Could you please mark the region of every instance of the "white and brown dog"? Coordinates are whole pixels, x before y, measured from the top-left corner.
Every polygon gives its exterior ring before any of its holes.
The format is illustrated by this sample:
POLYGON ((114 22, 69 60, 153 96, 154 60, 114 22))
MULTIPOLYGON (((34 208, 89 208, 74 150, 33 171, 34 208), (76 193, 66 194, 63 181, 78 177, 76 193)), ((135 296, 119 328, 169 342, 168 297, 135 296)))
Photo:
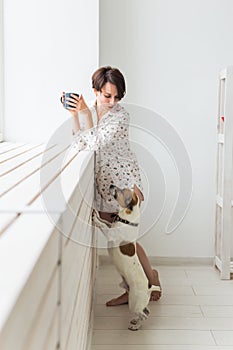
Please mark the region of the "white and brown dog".
POLYGON ((140 202, 136 194, 129 189, 121 189, 113 185, 110 186, 110 191, 119 204, 119 212, 116 216, 114 221, 111 225, 108 221, 101 219, 97 211, 94 210, 93 215, 93 221, 96 226, 99 227, 106 237, 108 241, 108 251, 122 279, 120 286, 124 288, 128 293, 128 302, 130 311, 136 315, 130 322, 128 329, 135 331, 141 327, 142 321, 146 320, 150 313, 148 307, 150 296, 152 291, 161 291, 159 286, 150 285, 137 255, 136 246, 135 242, 138 237, 140 212, 140 202))

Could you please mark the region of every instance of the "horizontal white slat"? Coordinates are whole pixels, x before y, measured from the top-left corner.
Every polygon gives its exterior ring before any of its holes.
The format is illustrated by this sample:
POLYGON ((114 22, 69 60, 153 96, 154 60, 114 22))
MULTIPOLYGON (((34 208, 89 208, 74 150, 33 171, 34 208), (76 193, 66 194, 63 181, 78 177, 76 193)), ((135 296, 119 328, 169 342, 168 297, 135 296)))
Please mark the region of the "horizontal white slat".
MULTIPOLYGON (((78 337, 76 337, 77 343, 77 348, 80 349, 86 349, 87 339, 88 334, 90 325, 90 319, 92 303, 92 287, 91 289, 92 284, 91 265, 91 254, 88 261, 89 266, 87 266, 86 271, 86 273, 82 275, 82 283, 83 287, 81 292, 80 295, 79 303, 77 303, 76 308, 75 317, 76 315, 75 323, 74 321, 73 326, 77 323, 77 326, 76 331, 78 335, 78 337), (80 310, 82 314, 82 318, 80 320, 79 315, 79 310, 80 310), (86 300, 83 304, 82 300, 86 300), (86 292, 88 289, 89 293, 86 292)), ((73 327, 74 338, 75 338, 75 327, 73 327)))
MULTIPOLYGON (((57 347, 59 340, 59 336, 58 332, 59 328, 58 327, 58 323, 57 323, 60 316, 59 309, 57 308, 56 312, 53 316, 53 320, 48 331, 48 333, 44 343, 41 347, 41 349, 48 350, 56 350, 59 348, 57 347)), ((28 350, 30 350, 29 348, 28 350)))
POLYGON ((0 154, 0 164, 3 164, 12 160, 13 159, 18 160, 16 159, 24 154, 27 154, 29 151, 34 150, 39 147, 40 147, 40 145, 26 144, 20 147, 14 148, 10 151, 9 152, 0 154))
POLYGON ((61 342, 62 346, 61 348, 65 350, 70 349, 72 344, 74 340, 73 337, 81 337, 81 334, 77 334, 77 325, 78 319, 81 324, 84 319, 90 316, 91 313, 83 315, 82 310, 82 306, 86 307, 90 306, 90 302, 86 306, 84 295, 86 295, 87 291, 90 287, 89 275, 91 268, 91 248, 82 248, 82 256, 76 258, 76 269, 74 265, 72 267, 76 270, 77 278, 69 278, 69 280, 62 280, 62 287, 64 295, 62 301, 62 321, 63 329, 61 342), (76 333, 74 334, 72 333, 72 329, 75 324, 76 326, 76 333), (79 262, 82 261, 82 264, 79 262))
MULTIPOLYGON (((37 169, 33 174, 24 181, 21 182, 10 191, 1 197, 0 208, 6 210, 12 208, 12 204, 16 208, 18 204, 20 208, 24 206, 35 196, 35 194, 39 192, 41 187, 40 184, 40 167, 41 163, 40 159, 36 159, 36 162, 33 164, 34 168, 27 167, 25 171, 24 176, 25 177, 31 172, 37 169)), ((18 181, 20 177, 18 177, 18 172, 15 172, 12 176, 7 174, 6 179, 5 187, 7 183, 7 178, 11 179, 13 175, 10 185, 14 182, 14 176, 16 176, 15 181, 18 181)), ((46 166, 51 168, 51 167, 55 165, 57 158, 55 158, 50 163, 46 166)), ((53 154, 49 155, 49 161, 53 156, 53 154)), ((62 155, 59 156, 62 157, 62 155)))
POLYGON ((9 149, 12 145, 4 145, 4 149, 9 152, 2 153, 2 172, 9 172, 1 177, 4 190, 14 187, 2 196, 0 201, 1 221, 0 228, 4 228, 7 224, 11 223, 1 236, 0 253, 0 327, 1 333, 0 348, 4 349, 13 348, 24 350, 55 349, 59 339, 59 329, 60 309, 62 309, 62 319, 61 332, 64 344, 85 344, 89 325, 93 278, 93 255, 91 245, 93 237, 93 229, 90 225, 94 187, 93 180, 94 157, 92 152, 77 152, 76 148, 71 148, 64 159, 63 155, 52 161, 50 156, 56 154, 57 148, 51 150, 44 156, 42 145, 30 151, 30 145, 22 145, 17 149, 9 149), (48 162, 42 171, 38 170, 27 178, 17 184, 25 176, 37 168, 41 162, 41 158, 43 162, 48 162), (62 237, 61 233, 56 231, 55 227, 61 228, 63 224, 66 228, 66 232, 72 238, 62 237), (59 193, 63 193, 64 201, 59 202, 59 193), (84 240, 85 245, 76 243, 79 239, 84 240), (41 185, 41 175, 45 177, 45 181, 41 185), (56 304, 61 295, 61 306, 56 304), (79 335, 75 332, 78 324, 79 335), (45 198, 50 199, 44 205, 45 198), (62 264, 57 266, 60 258, 62 264), (58 280, 61 271, 61 281, 58 280), (79 318, 80 312, 84 318, 79 318), (50 215, 46 215, 49 209, 50 215))
MULTIPOLYGON (((12 173, 13 172, 15 179, 15 183, 17 180, 21 178, 22 173, 20 173, 21 169, 24 169, 24 175, 29 173, 40 164, 40 161, 37 161, 37 156, 41 159, 44 153, 45 152, 49 152, 49 151, 58 149, 58 147, 54 145, 50 149, 46 149, 45 145, 41 145, 41 146, 32 149, 26 153, 24 153, 16 158, 10 160, 1 164, 1 170, 0 175, 5 181, 5 176, 12 173), (36 165, 32 164, 36 162, 36 165), (27 165, 29 166, 27 170, 27 165)), ((7 178, 8 180, 8 175, 7 178)))
MULTIPOLYGON (((5 168, 1 166, 2 173, 0 174, 1 178, 1 187, 0 196, 2 197, 8 192, 12 190, 21 183, 28 181, 32 175, 36 172, 40 172, 40 168, 44 166, 42 160, 44 152, 44 147, 42 147, 35 152, 35 149, 30 156, 25 156, 18 162, 22 165, 16 167, 15 169, 12 165, 8 168, 2 169, 5 168), (31 159, 30 162, 26 160, 31 159)), ((60 153, 65 148, 54 147, 47 151, 50 160, 60 153)))
MULTIPOLYGON (((84 172, 87 173, 87 164, 92 165, 92 169, 91 173, 93 173, 93 152, 83 152, 77 153, 76 149, 72 149, 72 152, 69 153, 64 165, 68 164, 68 166, 62 171, 61 175, 58 176, 51 181, 46 181, 45 186, 42 185, 42 190, 44 189, 42 197, 37 197, 34 202, 30 205, 33 210, 45 210, 54 212, 57 211, 64 211, 64 210, 72 195, 79 182, 79 187, 82 186, 82 180, 80 180, 82 177, 84 172), (69 164, 70 158, 72 160, 69 164), (46 187, 47 183, 50 185, 46 187), (71 158, 76 157, 73 159, 71 158)), ((48 169, 50 173, 52 169, 48 169)))
MULTIPOLYGON (((0 253, 0 327, 1 329, 12 308, 15 304, 30 275, 32 272, 54 229, 53 225, 46 214, 26 214, 22 214, 10 228, 1 236, 0 253)), ((45 277, 47 273, 53 267, 50 263, 44 266, 45 271, 41 272, 41 277, 45 277)), ((57 252, 57 245, 59 234, 54 235, 53 249, 57 252)), ((47 262, 57 260, 57 254, 54 253, 47 257, 48 258, 47 262)))
POLYGON ((31 176, 25 181, 21 183, 1 198, 0 205, 0 211, 12 211, 12 207, 16 210, 20 210, 26 205, 31 207, 32 211, 44 211, 45 209, 41 200, 40 195, 41 191, 46 190, 43 195, 50 200, 47 204, 46 210, 56 211, 60 212, 64 210, 64 204, 66 205, 67 200, 72 193, 79 180, 79 168, 80 171, 84 170, 83 164, 86 160, 86 156, 90 160, 92 153, 88 152, 81 152, 77 154, 77 150, 73 150, 66 159, 64 164, 60 168, 60 163, 64 156, 61 155, 47 164, 48 165, 42 169, 43 173, 37 172, 31 176), (65 201, 59 198, 63 189, 60 184, 61 183, 61 179, 60 175, 62 171, 66 174, 62 180, 65 179, 62 185, 70 179, 70 184, 69 189, 65 193, 66 196, 65 201), (43 181, 41 183, 41 176, 43 177, 43 181))
POLYGON ((91 251, 90 249, 85 261, 84 270, 81 276, 80 285, 83 287, 79 289, 77 294, 76 305, 75 303, 72 316, 72 320, 70 326, 69 334, 69 338, 67 343, 66 350, 71 349, 85 349, 85 345, 89 328, 90 318, 91 296, 90 292, 91 290, 90 286, 91 284, 91 273, 90 275, 91 267, 91 251))
POLYGON ((0 155, 5 154, 3 153, 7 153, 14 149, 19 148, 25 145, 26 144, 19 143, 5 142, 1 142, 0 145, 0 155))
POLYGON ((1 236, 1 235, 6 228, 19 216, 16 215, 18 214, 14 212, 12 213, 0 213, 0 238, 1 236))
POLYGON ((63 254, 63 260, 62 265, 69 265, 70 269, 62 266, 62 316, 63 332, 67 333, 69 329, 69 325, 71 321, 72 313, 75 303, 75 298, 79 289, 81 276, 82 273, 85 268, 86 257, 90 248, 80 247, 82 246, 77 247, 77 244, 73 243, 63 254))
POLYGON ((93 182, 92 185, 88 187, 88 189, 82 202, 75 219, 74 225, 72 230, 67 237, 70 237, 72 241, 77 242, 80 244, 87 246, 90 246, 92 241, 92 233, 91 216, 92 212, 93 196, 93 182))
POLYGON ((64 273, 63 279, 65 284, 66 284, 68 279, 72 278, 72 276, 78 278, 79 274, 81 273, 80 269, 80 265, 81 257, 91 245, 87 246, 88 245, 83 245, 78 241, 71 239, 66 239, 63 235, 63 240, 67 243, 64 245, 63 243, 63 249, 62 247, 63 255, 63 259, 62 270, 64 273), (73 264, 74 268, 74 270, 70 272, 70 265, 73 264), (75 271, 76 267, 78 271, 75 271))
POLYGON ((51 326, 52 326, 53 322, 56 322, 57 328, 58 331, 58 317, 57 313, 58 305, 58 297, 59 275, 59 270, 58 265, 53 274, 45 292, 42 298, 37 311, 34 317, 35 317, 28 332, 28 335, 24 341, 23 350, 41 350, 41 345, 45 343, 47 337, 50 337, 49 331, 51 326), (56 321, 54 318, 55 314, 57 316, 56 321))
POLYGON ((69 206, 67 206, 66 210, 63 215, 63 225, 65 229, 64 236, 68 237, 71 234, 73 225, 80 213, 79 214, 83 202, 91 204, 92 202, 93 194, 94 190, 93 185, 93 158, 91 158, 83 174, 79 180, 78 184, 75 189, 69 201, 69 206))
MULTIPOLYGON (((70 239, 64 236, 62 238, 63 243, 62 246, 62 301, 61 305, 62 309, 62 345, 61 347, 68 350, 73 343, 75 338, 77 338, 77 332, 71 335, 71 330, 76 323, 75 321, 74 314, 80 295, 83 290, 86 296, 86 291, 90 289, 90 285, 85 285, 82 279, 82 274, 87 277, 90 272, 89 267, 89 261, 90 259, 89 252, 91 248, 83 246, 76 242, 80 238, 79 235, 83 233, 90 237, 91 236, 88 232, 91 228, 85 224, 87 217, 90 217, 91 211, 90 203, 92 203, 94 186, 93 185, 93 159, 91 159, 81 177, 77 189, 70 199, 70 207, 77 212, 76 220, 70 239), (73 232, 76 231, 78 236, 74 237, 73 232), (78 219, 82 217, 82 221, 78 219)), ((73 228, 69 225, 70 217, 70 213, 64 213, 68 215, 63 218, 63 225, 66 227, 73 228)), ((82 305, 85 305, 85 300, 82 298, 82 305)), ((79 317, 81 310, 81 305, 79 305, 79 317)))
MULTIPOLYGON (((64 284, 64 285, 68 285, 69 281, 76 280, 76 278, 79 282, 79 277, 81 273, 82 269, 81 267, 83 263, 83 259, 85 255, 86 251, 87 248, 85 246, 84 248, 80 245, 70 240, 70 243, 63 249, 62 254, 63 258, 62 263, 62 274, 63 272, 62 280, 64 284), (71 272, 71 266, 73 267, 71 272), (82 261, 82 264, 79 263, 82 261)), ((69 289, 67 289, 67 293, 69 294, 70 293, 69 289)), ((66 296, 66 292, 63 296, 64 297, 66 296)))

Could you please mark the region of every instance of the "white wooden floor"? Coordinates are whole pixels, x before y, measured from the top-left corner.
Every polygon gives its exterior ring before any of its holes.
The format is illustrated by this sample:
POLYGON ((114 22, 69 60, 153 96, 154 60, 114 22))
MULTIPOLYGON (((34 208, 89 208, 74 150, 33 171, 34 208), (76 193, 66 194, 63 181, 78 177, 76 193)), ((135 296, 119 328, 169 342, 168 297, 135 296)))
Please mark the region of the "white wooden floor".
POLYGON ((142 330, 135 332, 126 330, 130 317, 127 305, 112 307, 106 307, 105 302, 111 298, 118 295, 123 291, 118 285, 120 279, 113 266, 103 264, 100 268, 97 278, 97 293, 95 309, 95 317, 92 350, 191 350, 218 350, 233 349, 233 280, 221 281, 219 277, 219 272, 210 266, 157 266, 163 289, 163 297, 157 302, 150 302, 151 317, 144 323, 142 330))

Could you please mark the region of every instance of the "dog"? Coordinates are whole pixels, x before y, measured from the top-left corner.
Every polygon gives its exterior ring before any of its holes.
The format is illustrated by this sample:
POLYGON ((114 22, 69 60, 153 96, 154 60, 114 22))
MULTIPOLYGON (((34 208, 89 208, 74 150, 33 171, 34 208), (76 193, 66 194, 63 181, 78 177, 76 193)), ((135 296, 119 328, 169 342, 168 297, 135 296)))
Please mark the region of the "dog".
POLYGON ((120 284, 128 293, 128 299, 129 309, 135 316, 129 323, 128 329, 134 331, 138 330, 142 326, 142 322, 146 320, 150 313, 148 306, 150 299, 151 291, 161 291, 160 286, 149 285, 149 282, 137 255, 136 245, 135 241, 138 237, 140 213, 140 202, 138 197, 135 192, 128 189, 121 189, 111 184, 109 191, 118 202, 119 206, 119 211, 115 218, 113 223, 109 223, 108 221, 101 219, 97 211, 93 210, 93 222, 104 234, 108 241, 108 251, 115 266, 122 278, 122 282, 120 284))

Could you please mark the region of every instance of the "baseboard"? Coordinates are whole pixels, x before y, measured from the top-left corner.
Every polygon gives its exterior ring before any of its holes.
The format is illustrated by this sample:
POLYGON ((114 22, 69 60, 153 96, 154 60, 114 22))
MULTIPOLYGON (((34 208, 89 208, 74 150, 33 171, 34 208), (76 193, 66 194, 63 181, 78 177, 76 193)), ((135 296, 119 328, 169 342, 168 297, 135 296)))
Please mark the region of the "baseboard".
MULTIPOLYGON (((161 265, 168 266, 174 266, 191 265, 195 266, 199 265, 214 266, 214 257, 158 257, 150 256, 149 259, 152 265, 157 265, 163 266, 161 265)), ((112 264, 111 260, 109 256, 104 254, 105 255, 99 255, 99 265, 110 265, 112 264)))
POLYGON ((149 257, 149 261, 150 260, 152 265, 173 265, 177 266, 182 265, 208 265, 213 266, 214 264, 214 257, 149 257))

